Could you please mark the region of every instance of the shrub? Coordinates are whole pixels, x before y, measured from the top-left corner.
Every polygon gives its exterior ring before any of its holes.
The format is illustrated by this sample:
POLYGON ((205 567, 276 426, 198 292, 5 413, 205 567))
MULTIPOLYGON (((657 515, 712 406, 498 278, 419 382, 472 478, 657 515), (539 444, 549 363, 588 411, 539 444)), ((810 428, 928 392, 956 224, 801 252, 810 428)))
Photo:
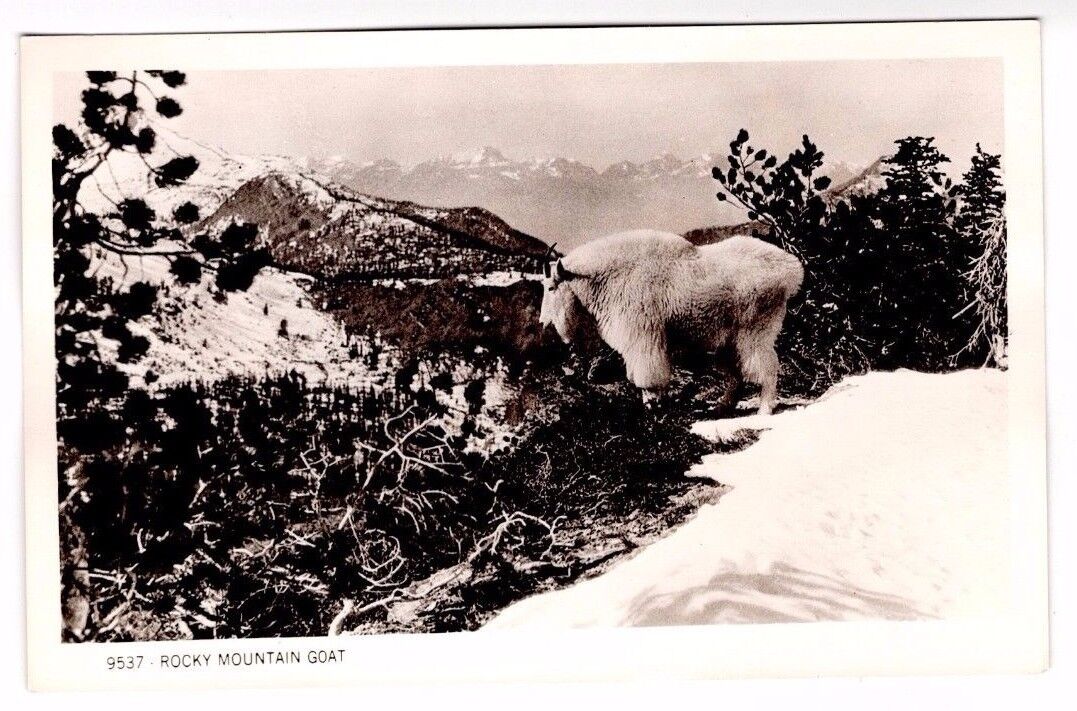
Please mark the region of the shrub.
POLYGON ((407 384, 380 392, 316 385, 294 375, 267 380, 234 377, 214 383, 189 383, 153 395, 134 389, 124 398, 65 417, 61 431, 61 507, 65 596, 89 606, 84 620, 72 615, 65 635, 70 639, 116 640, 183 637, 305 636, 326 634, 342 600, 358 601, 350 625, 372 631, 461 629, 476 626, 503 602, 544 586, 563 584, 593 567, 585 541, 614 536, 626 526, 650 536, 681 520, 696 504, 682 497, 707 485, 683 478, 685 469, 713 447, 686 429, 687 413, 657 415, 643 409, 629 386, 603 390, 553 379, 529 384, 544 396, 530 410, 512 446, 489 458, 469 450, 463 435, 448 428, 435 400, 407 384), (389 604, 453 565, 472 570, 467 583, 442 587, 423 596, 425 612, 404 624, 389 604))
MULTIPOLYGON (((844 376, 872 369, 910 368, 935 372, 979 363, 968 345, 979 328, 968 313, 971 299, 983 304, 994 298, 994 305, 975 312, 999 314, 997 286, 985 285, 983 271, 969 281, 970 263, 985 264, 985 250, 997 249, 998 240, 992 243, 973 234, 968 224, 983 224, 983 215, 1001 203, 1001 187, 991 172, 999 157, 979 153, 963 183, 955 186, 939 167, 950 159, 938 151, 931 138, 911 137, 898 140, 895 154, 882 160, 881 187, 855 191, 828 192, 830 179, 816 175, 823 164, 823 153, 804 135, 801 146, 780 163, 772 153, 747 146, 748 134, 742 130, 730 145, 729 169, 715 167, 712 174, 721 186, 719 200, 730 200, 744 208, 749 219, 763 226, 754 232, 801 258, 807 274, 801 294, 792 304, 778 346, 789 374, 786 389, 818 393, 844 376), (957 195, 965 195, 965 212, 957 212, 957 195)), ((997 257, 990 261, 995 274, 1000 263, 997 257)))

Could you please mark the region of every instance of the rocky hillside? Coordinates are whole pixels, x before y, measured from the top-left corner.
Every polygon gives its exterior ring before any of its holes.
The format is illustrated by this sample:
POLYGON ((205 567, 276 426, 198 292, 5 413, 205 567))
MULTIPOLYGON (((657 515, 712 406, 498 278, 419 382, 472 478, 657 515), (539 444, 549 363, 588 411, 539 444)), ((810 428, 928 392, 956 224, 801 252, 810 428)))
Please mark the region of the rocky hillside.
POLYGON ((176 156, 192 156, 198 161, 198 168, 190 179, 180 185, 161 188, 155 184, 145 162, 137 154, 119 151, 111 153, 105 167, 84 183, 79 196, 80 202, 89 210, 100 214, 111 211, 115 203, 127 198, 142 198, 160 217, 167 218, 178 205, 187 202, 195 204, 203 215, 208 215, 239 187, 248 181, 270 172, 296 170, 296 160, 282 156, 268 155, 252 156, 232 154, 211 145, 183 136, 156 122, 152 126, 157 135, 158 148, 148 162, 158 165, 176 156))
POLYGON ((235 222, 257 223, 261 229, 260 238, 278 267, 330 279, 361 277, 437 278, 462 274, 536 270, 546 244, 515 229, 496 216, 480 208, 431 208, 404 201, 388 200, 352 191, 307 174, 279 171, 260 176, 243 184, 198 226, 212 234, 235 222))
POLYGON ((493 213, 478 207, 431 208, 412 202, 382 199, 334 185, 331 174, 346 164, 280 156, 249 156, 233 154, 155 125, 161 149, 151 162, 158 163, 176 155, 194 156, 200 166, 190 180, 177 187, 157 188, 144 162, 134 155, 118 151, 109 158, 107 169, 85 183, 79 199, 88 209, 105 214, 117 203, 126 198, 141 198, 165 221, 179 204, 193 202, 204 219, 195 229, 214 231, 235 220, 263 225, 263 239, 278 267, 326 277, 365 275, 404 277, 436 277, 500 271, 535 271, 546 244, 512 227, 493 213))
POLYGON ((296 371, 312 382, 345 383, 357 388, 376 384, 392 370, 391 353, 380 343, 348 336, 340 322, 321 310, 309 292, 309 278, 272 268, 262 269, 248 290, 224 294, 212 286, 212 276, 206 273, 196 284, 179 284, 171 277, 169 260, 162 256, 126 257, 96 249, 91 252, 91 268, 99 277, 111 279, 118 289, 126 289, 136 282, 146 282, 160 287, 154 312, 133 323, 132 330, 149 341, 148 353, 135 364, 120 363, 121 369, 135 378, 134 384, 170 386, 187 381, 214 381, 230 375, 275 376, 296 371))
POLYGON ((698 246, 713 244, 736 235, 751 235, 754 229, 764 234, 769 230, 768 226, 760 221, 749 221, 736 224, 715 226, 699 228, 687 231, 683 235, 687 240, 698 246))
POLYGON ((834 180, 834 186, 826 193, 831 202, 859 195, 871 194, 880 190, 884 187, 885 181, 883 174, 885 157, 881 157, 854 175, 843 181, 834 180))

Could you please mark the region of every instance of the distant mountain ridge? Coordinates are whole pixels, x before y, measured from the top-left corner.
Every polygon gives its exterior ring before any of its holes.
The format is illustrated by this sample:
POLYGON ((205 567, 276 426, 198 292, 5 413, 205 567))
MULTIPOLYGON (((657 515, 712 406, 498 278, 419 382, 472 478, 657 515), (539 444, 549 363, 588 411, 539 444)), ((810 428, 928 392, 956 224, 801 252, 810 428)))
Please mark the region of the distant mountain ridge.
POLYGON ((430 208, 410 202, 389 200, 352 191, 306 174, 275 171, 245 182, 199 225, 199 229, 215 234, 234 222, 258 223, 261 232, 259 238, 277 267, 330 279, 365 277, 432 278, 499 271, 537 271, 546 244, 509 226, 499 217, 479 208, 430 208))
POLYGON ((345 160, 309 161, 311 169, 360 192, 431 205, 477 205, 495 213, 522 230, 567 250, 592 238, 621 230, 646 227, 678 231, 722 220, 725 209, 714 199, 709 156, 687 162, 669 154, 641 163, 622 161, 600 171, 582 162, 562 157, 520 160, 509 159, 498 149, 487 146, 470 155, 438 157, 407 168, 390 159, 357 164, 345 160))
POLYGON ((683 235, 688 241, 697 246, 701 246, 718 243, 730 237, 741 235, 751 235, 754 230, 762 234, 768 233, 770 228, 766 223, 759 221, 748 221, 736 224, 706 227, 686 231, 683 235))
MULTIPOLYGON (((313 169, 308 160, 281 156, 238 156, 158 126, 158 148, 149 163, 160 163, 175 155, 191 155, 200 163, 192 178, 177 187, 157 188, 146 162, 127 152, 113 152, 106 168, 84 185, 79 198, 87 208, 103 214, 111 212, 122 199, 141 198, 166 222, 178 205, 194 202, 202 218, 190 234, 200 231, 218 232, 233 221, 259 224, 260 239, 277 267, 327 278, 391 276, 429 278, 501 271, 537 271, 546 244, 516 229, 491 212, 478 207, 431 208, 411 201, 388 200, 335 185, 330 177, 313 169)), ((343 167, 347 162, 328 160, 325 165, 343 167)))
POLYGON ((855 174, 842 181, 832 176, 833 185, 827 192, 830 199, 838 199, 877 192, 883 188, 886 180, 883 174, 886 157, 880 157, 855 174))
MULTIPOLYGON (((744 220, 744 214, 731 205, 715 200, 716 185, 711 175, 712 166, 725 163, 725 154, 717 150, 686 160, 668 153, 643 162, 621 161, 599 170, 582 162, 566 158, 512 160, 490 145, 468 155, 438 157, 407 168, 389 158, 358 164, 340 157, 307 161, 309 169, 360 192, 431 205, 478 205, 501 216, 516 227, 567 250, 596 237, 627 229, 648 228, 684 233, 704 225, 735 224, 744 220)), ((839 162, 823 168, 836 184, 855 181, 861 169, 839 162)))
MULTIPOLYGON (((219 224, 224 216, 275 225, 266 239, 279 264, 334 274, 368 274, 389 268, 391 262, 372 244, 370 232, 377 228, 376 214, 398 237, 409 230, 415 232, 406 248, 414 252, 425 239, 433 250, 427 264, 412 253, 403 269, 407 274, 441 274, 466 268, 461 258, 451 258, 445 249, 473 247, 479 268, 538 268, 533 258, 555 241, 561 253, 597 236, 634 228, 663 229, 706 241, 742 228, 745 212, 715 199, 711 167, 725 161, 719 150, 686 161, 668 153, 644 162, 620 161, 600 170, 568 158, 513 160, 489 145, 471 154, 436 158, 406 169, 390 159, 357 164, 342 156, 320 159, 236 155, 157 126, 160 148, 165 154, 194 155, 201 165, 190 181, 178 187, 157 189, 138 157, 120 153, 110 160, 110 170, 98 180, 88 181, 80 198, 88 208, 106 211, 124 197, 141 196, 163 217, 188 199, 197 205, 207 224, 219 224), (342 247, 343 263, 334 269, 326 252, 330 243, 342 247), (264 178, 270 175, 289 176, 290 188, 279 181, 275 192, 264 178), (349 242, 343 233, 353 227, 367 234, 349 242), (273 193, 286 207, 270 208, 264 198, 273 193), (373 264, 364 268, 358 262, 357 253, 375 258, 373 264), (318 229, 327 244, 309 241, 318 229)), ((841 163, 827 164, 822 172, 832 178, 831 199, 877 189, 881 183, 882 158, 863 169, 841 163)))

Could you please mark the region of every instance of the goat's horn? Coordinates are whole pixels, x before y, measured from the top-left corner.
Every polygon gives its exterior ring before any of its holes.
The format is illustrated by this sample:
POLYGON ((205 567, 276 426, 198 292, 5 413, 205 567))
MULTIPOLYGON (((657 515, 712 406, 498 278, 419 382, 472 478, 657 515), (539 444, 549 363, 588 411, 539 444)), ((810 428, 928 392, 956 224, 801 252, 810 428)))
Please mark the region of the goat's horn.
POLYGON ((554 254, 554 250, 556 246, 556 242, 549 245, 543 257, 543 261, 549 261, 550 257, 554 254))

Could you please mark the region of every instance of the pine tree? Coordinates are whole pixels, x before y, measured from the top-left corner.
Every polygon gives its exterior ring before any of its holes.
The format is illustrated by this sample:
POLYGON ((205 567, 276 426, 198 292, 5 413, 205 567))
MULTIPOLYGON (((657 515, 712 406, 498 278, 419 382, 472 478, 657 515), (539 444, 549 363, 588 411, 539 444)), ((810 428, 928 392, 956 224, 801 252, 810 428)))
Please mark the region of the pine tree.
POLYGON ((939 167, 950 160, 939 151, 930 137, 910 137, 896 141, 899 150, 885 161, 885 186, 877 195, 876 215, 882 229, 873 246, 873 257, 878 260, 879 281, 864 296, 865 316, 869 319, 867 330, 886 344, 879 355, 878 367, 911 367, 926 370, 940 370, 950 366, 961 348, 965 326, 955 317, 964 306, 967 288, 960 276, 965 251, 951 224, 954 207, 952 183, 939 167))
MULTIPOLYGON (((131 521, 142 519, 168 529, 158 537, 146 529, 139 531, 138 550, 170 537, 175 522, 154 509, 163 501, 189 500, 198 478, 184 467, 173 467, 166 476, 153 476, 144 464, 147 451, 160 451, 156 445, 141 446, 147 440, 160 444, 162 436, 182 445, 198 441, 191 431, 207 424, 209 412, 195 406, 191 389, 181 389, 159 397, 129 386, 129 377, 115 362, 135 362, 147 352, 150 341, 130 326, 158 308, 158 287, 138 281, 121 289, 110 281, 94 277, 90 262, 95 257, 118 259, 146 256, 169 260, 175 282, 198 283, 205 273, 215 274, 218 289, 245 289, 265 255, 255 250, 225 253, 206 235, 189 240, 183 228, 199 221, 198 207, 186 201, 168 215, 158 215, 141 197, 104 196, 112 206, 93 212, 83 202, 83 186, 110 169, 110 158, 122 152, 140 157, 155 190, 183 184, 199 167, 196 158, 159 150, 155 121, 176 117, 183 109, 166 93, 185 84, 183 72, 151 69, 122 75, 109 71, 87 72, 89 86, 81 93, 82 109, 78 124, 53 126, 53 177, 54 321, 55 332, 61 550, 61 576, 67 600, 79 599, 89 583, 87 567, 110 567, 126 541, 131 521), (173 425, 166 436, 164 421, 173 425)), ((102 616, 100 609, 69 624, 65 633, 77 639, 102 616)), ((160 377, 147 369, 143 383, 153 385, 160 377)))
POLYGON ((956 193, 961 201, 955 221, 955 228, 964 235, 976 235, 987 231, 993 222, 1002 216, 1005 203, 1005 192, 1003 188, 1000 171, 1001 167, 1001 156, 985 152, 977 142, 976 153, 972 156, 970 168, 964 175, 956 193))

